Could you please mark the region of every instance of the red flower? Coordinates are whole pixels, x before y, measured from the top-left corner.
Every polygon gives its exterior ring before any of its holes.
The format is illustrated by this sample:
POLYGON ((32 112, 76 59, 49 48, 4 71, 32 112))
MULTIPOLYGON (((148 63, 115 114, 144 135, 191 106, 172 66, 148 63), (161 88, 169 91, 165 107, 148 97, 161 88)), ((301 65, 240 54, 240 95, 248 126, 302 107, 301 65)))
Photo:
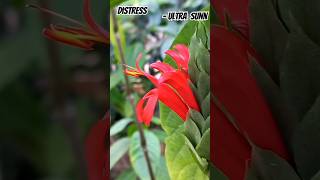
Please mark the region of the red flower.
POLYGON ((109 41, 108 33, 100 26, 95 22, 91 14, 90 7, 90 0, 84 0, 83 11, 83 15, 85 19, 86 23, 85 25, 79 22, 64 16, 51 11, 44 8, 39 7, 35 5, 30 6, 40 10, 47 13, 63 18, 67 20, 76 25, 75 27, 71 27, 56 25, 51 25, 43 30, 43 34, 48 38, 66 44, 77 47, 87 50, 92 50, 94 45, 98 43, 107 44, 109 41))
MULTIPOLYGON (((236 34, 222 27, 214 26, 212 30, 213 40, 213 51, 211 67, 213 71, 211 82, 213 89, 214 95, 233 117, 236 121, 240 129, 247 134, 248 138, 258 146, 265 149, 270 150, 277 154, 283 158, 288 160, 288 155, 279 130, 276 123, 258 86, 250 71, 250 66, 248 58, 248 54, 257 57, 254 51, 250 46, 248 42, 236 34)), ((227 175, 230 180, 235 180, 244 179, 245 173, 247 168, 247 164, 251 157, 251 147, 243 136, 230 121, 226 113, 215 104, 211 105, 213 116, 215 118, 212 124, 213 131, 212 137, 212 149, 213 154, 212 159, 213 163, 227 175)))
POLYGON ((88 174, 88 179, 91 180, 104 180, 109 179, 109 148, 106 147, 109 146, 109 142, 106 141, 110 139, 106 137, 109 135, 108 130, 110 128, 110 124, 109 113, 106 113, 105 117, 101 120, 100 120, 95 124, 93 126, 90 130, 87 137, 86 138, 85 149, 85 153, 87 162, 88 174))
POLYGON ((138 103, 136 107, 137 117, 140 122, 144 122, 146 125, 150 125, 151 120, 158 100, 159 100, 165 104, 182 118, 182 120, 186 120, 187 114, 190 108, 197 110, 199 110, 199 107, 191 89, 189 86, 189 77, 187 73, 188 69, 189 55, 189 49, 184 45, 180 44, 175 46, 175 50, 169 50, 165 53, 171 56, 178 66, 178 69, 174 69, 173 67, 168 64, 161 62, 152 63, 150 67, 154 69, 159 70, 161 74, 160 78, 157 78, 141 70, 139 66, 139 62, 141 58, 141 54, 137 59, 136 64, 136 69, 130 67, 126 72, 126 74, 136 77, 143 76, 147 77, 154 85, 156 87, 146 94, 138 103))
POLYGON ((225 20, 226 22, 225 16, 227 15, 231 18, 231 22, 234 28, 238 31, 245 37, 248 39, 249 35, 249 9, 248 11, 249 0, 212 0, 213 6, 221 22, 221 23, 225 25, 225 20))

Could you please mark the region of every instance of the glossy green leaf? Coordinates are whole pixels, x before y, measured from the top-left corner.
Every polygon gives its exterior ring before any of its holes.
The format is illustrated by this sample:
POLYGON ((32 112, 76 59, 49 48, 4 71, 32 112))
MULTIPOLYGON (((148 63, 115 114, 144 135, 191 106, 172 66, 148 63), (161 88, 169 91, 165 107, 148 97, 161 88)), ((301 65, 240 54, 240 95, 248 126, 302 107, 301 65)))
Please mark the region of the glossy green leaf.
POLYGON ((155 172, 156 180, 170 180, 170 177, 169 176, 167 167, 165 159, 162 155, 157 166, 156 173, 155 172))
POLYGON ((164 142, 167 136, 167 135, 163 130, 157 129, 155 129, 151 131, 157 136, 157 138, 161 141, 159 142, 164 142))
POLYGON ((188 113, 189 119, 193 119, 191 120, 196 124, 198 129, 201 130, 203 128, 205 121, 205 120, 201 113, 195 110, 191 109, 190 109, 188 113))
POLYGON ((133 169, 129 168, 131 169, 126 170, 119 175, 116 179, 117 180, 136 180, 137 178, 135 172, 134 173, 133 169))
POLYGON ((249 171, 248 169, 246 180, 297 180, 301 180, 294 170, 287 161, 283 159, 271 151, 262 149, 256 146, 254 146, 252 152, 252 158, 251 163, 249 166, 249 171))
POLYGON ((206 118, 209 116, 210 116, 210 93, 207 94, 207 95, 201 103, 201 109, 203 117, 206 118))
POLYGON ((209 115, 205 121, 204 127, 203 127, 202 131, 203 133, 208 129, 210 128, 210 117, 209 115))
MULTIPOLYGON (((131 140, 130 146, 129 153, 130 160, 134 170, 141 180, 150 180, 150 177, 148 169, 147 163, 144 156, 144 151, 141 145, 140 136, 139 132, 137 131, 132 135, 131 140)), ((152 132, 145 130, 144 133, 146 139, 147 149, 148 154, 151 161, 152 168, 154 173, 156 172, 156 168, 160 160, 161 155, 160 142, 158 138, 152 132)))
POLYGON ((210 91, 210 79, 209 75, 203 72, 200 72, 200 74, 198 74, 199 78, 197 84, 197 88, 198 94, 199 94, 201 99, 200 100, 201 103, 206 97, 210 91))
POLYGON ((202 171, 197 163, 192 156, 193 156, 188 146, 185 142, 185 136, 180 133, 175 133, 173 134, 167 138, 166 143, 166 148, 165 155, 169 172, 169 174, 171 178, 171 180, 209 180, 209 178, 207 174, 206 174, 202 171))
POLYGON ((256 60, 251 56, 249 56, 250 63, 251 67, 251 72, 254 76, 258 85, 260 88, 271 110, 273 115, 277 120, 278 125, 285 140, 285 141, 289 148, 291 143, 294 128, 295 128, 298 122, 298 117, 294 111, 290 111, 290 107, 285 100, 284 96, 281 92, 280 88, 271 78, 263 68, 262 66, 258 64, 256 60))
POLYGON ((115 142, 115 143, 111 145, 110 150, 110 169, 112 169, 115 164, 125 155, 129 148, 130 140, 130 139, 126 137, 121 139, 120 139, 115 142))
POLYGON ((110 136, 112 136, 122 131, 127 125, 133 121, 131 118, 125 118, 120 120, 119 120, 114 124, 111 126, 110 131, 110 136))
POLYGON ((208 129, 203 135, 200 141, 200 143, 196 146, 196 150, 200 157, 203 157, 207 159, 210 159, 210 129, 208 129))
POLYGON ((283 94, 288 102, 288 104, 292 105, 292 110, 296 112, 300 121, 304 117, 305 113, 310 109, 320 92, 320 85, 319 81, 320 77, 320 47, 310 40, 306 35, 297 32, 293 32, 289 35, 287 48, 285 53, 285 57, 281 66, 280 67, 281 75, 281 79, 280 83, 283 94))
POLYGON ((283 57, 283 53, 286 45, 287 39, 288 34, 280 19, 277 16, 276 8, 272 5, 272 0, 251 0, 250 7, 250 23, 251 41, 253 46, 262 57, 261 60, 265 66, 267 71, 276 82, 280 81, 279 80, 279 65, 281 62, 283 57))
POLYGON ((320 15, 320 1, 316 0, 308 0, 304 1, 296 0, 279 0, 278 3, 278 8, 282 19, 290 30, 293 30, 295 25, 290 21, 292 21, 292 17, 294 17, 307 35, 315 42, 319 45, 320 43, 320 24, 318 23, 320 15))
POLYGON ((293 152, 295 159, 296 165, 299 172, 304 179, 311 179, 320 169, 320 145, 319 141, 320 137, 320 97, 318 97, 312 108, 308 112, 304 118, 300 123, 297 128, 294 134, 293 141, 293 152))
POLYGON ((200 130, 196 124, 193 120, 189 118, 184 124, 184 128, 185 136, 189 139, 193 146, 195 146, 200 142, 201 138, 201 134, 200 130))
POLYGON ((222 171, 221 171, 216 167, 214 165, 210 164, 210 179, 215 180, 228 180, 228 178, 224 175, 222 171))
POLYGON ((160 116, 162 128, 166 131, 166 133, 170 135, 171 134, 175 131, 183 124, 183 120, 174 112, 165 105, 162 103, 160 103, 160 116))

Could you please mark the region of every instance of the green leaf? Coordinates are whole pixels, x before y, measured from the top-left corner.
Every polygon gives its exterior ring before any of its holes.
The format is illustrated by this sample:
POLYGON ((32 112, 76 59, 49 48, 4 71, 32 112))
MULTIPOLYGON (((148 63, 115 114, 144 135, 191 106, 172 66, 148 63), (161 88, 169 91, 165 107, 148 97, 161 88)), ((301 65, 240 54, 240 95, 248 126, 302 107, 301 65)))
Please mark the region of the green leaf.
MULTIPOLYGON (((198 75, 200 72, 199 68, 197 64, 197 63, 196 59, 195 61, 189 61, 188 73, 192 82, 192 83, 196 84, 198 81, 198 75)), ((190 46, 190 49, 192 49, 194 48, 190 46)), ((200 94, 199 97, 200 99, 200 94)))
POLYGON ((202 130, 203 133, 208 129, 210 128, 210 117, 209 115, 205 121, 205 124, 202 130))
POLYGON ((208 129, 203 135, 200 141, 200 143, 196 146, 196 150, 200 157, 203 157, 207 159, 210 159, 210 129, 208 129))
POLYGON ((169 180, 170 178, 168 172, 168 171, 165 159, 162 155, 157 166, 157 170, 155 174, 156 178, 156 180, 169 180))
POLYGON ((211 163, 210 165, 210 179, 215 180, 228 180, 228 178, 224 175, 222 171, 221 171, 213 165, 211 163))
POLYGON ((127 152, 129 148, 130 140, 130 139, 126 137, 118 140, 110 147, 110 169, 112 169, 112 168, 122 157, 127 152))
POLYGON ((166 143, 166 148, 165 155, 169 172, 169 174, 171 178, 171 180, 209 180, 209 179, 208 175, 203 172, 200 168, 196 161, 195 161, 191 152, 188 146, 185 142, 185 136, 180 133, 175 133, 173 134, 167 138, 166 143))
POLYGON ((163 130, 157 129, 155 129, 151 131, 157 136, 157 138, 161 141, 159 142, 164 142, 167 136, 167 135, 163 130))
POLYGON ((184 130, 185 136, 189 139, 193 146, 195 146, 200 142, 201 138, 201 134, 200 130, 193 120, 189 118, 184 124, 184 130))
POLYGON ((183 124, 183 120, 174 112, 172 110, 162 103, 160 103, 160 116, 162 128, 165 130, 168 135, 172 134, 175 131, 183 124))
POLYGON ((282 1, 278 1, 278 8, 281 15, 282 19, 290 30, 294 29, 292 22, 292 15, 298 22, 298 23, 310 38, 319 45, 320 43, 320 26, 318 22, 319 21, 320 13, 320 1, 316 0, 309 0, 305 1, 295 0, 280 0, 282 1))
POLYGON ((281 130, 281 132, 284 137, 286 144, 290 147, 291 142, 294 129, 299 121, 297 116, 294 111, 290 111, 289 106, 286 101, 280 89, 271 78, 263 68, 257 62, 253 57, 249 55, 249 57, 251 68, 251 72, 254 76, 258 85, 260 88, 271 110, 273 115, 277 120, 278 125, 281 130))
POLYGON ((279 65, 281 62, 283 57, 283 53, 286 45, 288 33, 278 17, 275 8, 273 7, 272 0, 251 0, 250 7, 250 23, 251 41, 253 46, 262 57, 263 64, 265 65, 267 71, 274 80, 278 83, 279 77, 279 65))
POLYGON ((303 120, 298 126, 294 134, 293 141, 293 147, 295 160, 298 171, 304 179, 309 179, 317 173, 320 169, 320 145, 319 141, 320 137, 320 98, 319 96, 313 106, 306 115, 303 120))
POLYGON ((201 99, 200 100, 201 103, 206 97, 210 91, 210 79, 209 75, 203 72, 200 72, 200 74, 198 74, 199 78, 197 84, 198 94, 199 94, 201 99))
MULTIPOLYGON (((141 145, 140 136, 139 132, 137 131, 132 135, 131 140, 129 152, 129 155, 131 163, 136 173, 139 177, 142 180, 149 180, 150 178, 147 163, 144 156, 144 151, 141 145)), ((146 139, 147 149, 148 154, 151 161, 152 168, 154 173, 156 172, 156 168, 160 160, 161 154, 160 143, 158 139, 152 132, 145 130, 144 133, 146 139)))
POLYGON ((124 78, 123 73, 121 68, 118 68, 117 71, 113 72, 110 76, 110 89, 112 89, 118 85, 118 84, 124 80, 124 78))
POLYGON ((247 175, 246 179, 249 180, 300 180, 299 176, 298 176, 294 170, 289 164, 289 163, 271 151, 262 149, 256 146, 255 146, 253 147, 252 148, 252 157, 251 164, 247 173, 247 175))
POLYGON ((206 117, 210 116, 210 93, 208 93, 206 97, 201 103, 201 110, 204 118, 208 118, 206 117))
POLYGON ((112 97, 110 99, 110 103, 112 107, 113 108, 124 117, 131 117, 133 113, 133 110, 130 104, 131 103, 127 101, 125 97, 125 94, 121 93, 118 89, 114 88, 115 89, 111 89, 110 94, 112 94, 112 97))
POLYGON ((122 119, 118 121, 112 126, 111 125, 110 132, 110 136, 112 136, 122 131, 127 125, 133 121, 131 118, 126 118, 122 119))
POLYGON ((202 114, 195 110, 191 109, 190 109, 188 113, 189 113, 188 115, 188 119, 190 119, 196 124, 198 129, 202 130, 203 126, 204 126, 205 120, 202 115, 202 114))
POLYGON ((185 138, 185 142, 187 146, 188 146, 193 158, 194 158, 194 161, 197 162, 201 170, 206 174, 208 173, 208 163, 206 159, 199 156, 199 155, 195 149, 194 147, 186 136, 183 138, 185 138))
POLYGON ((131 169, 128 169, 121 173, 116 179, 117 180, 136 180, 137 178, 135 172, 134 173, 133 169, 129 168, 131 169))
POLYGON ((312 106, 320 91, 320 85, 319 81, 320 77, 320 47, 312 42, 306 35, 296 32, 292 32, 288 38, 288 43, 283 62, 280 68, 281 73, 280 82, 281 88, 285 97, 288 102, 288 104, 292 105, 292 110, 296 112, 300 121, 305 114, 312 106))

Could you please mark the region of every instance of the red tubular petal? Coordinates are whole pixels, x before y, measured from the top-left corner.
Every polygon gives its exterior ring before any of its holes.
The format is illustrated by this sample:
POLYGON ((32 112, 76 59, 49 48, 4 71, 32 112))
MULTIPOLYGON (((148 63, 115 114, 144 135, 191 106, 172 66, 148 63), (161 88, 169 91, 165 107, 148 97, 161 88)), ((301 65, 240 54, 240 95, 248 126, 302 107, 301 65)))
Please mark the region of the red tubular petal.
POLYGON ((143 117, 144 109, 143 107, 146 100, 143 98, 141 99, 140 99, 136 106, 137 121, 138 120, 140 122, 144 122, 143 117))
POLYGON ((108 33, 100 26, 96 23, 91 14, 90 5, 90 0, 84 0, 83 14, 86 21, 88 25, 92 30, 96 32, 106 40, 105 44, 106 42, 107 44, 109 40, 108 36, 108 33))
POLYGON ((158 99, 158 91, 157 89, 153 89, 148 93, 138 102, 136 107, 137 117, 139 122, 143 122, 148 126, 150 125, 154 112, 158 99))
POLYGON ((186 62, 184 58, 180 53, 179 51, 173 50, 167 50, 165 53, 171 57, 176 63, 179 66, 177 67, 183 68, 187 70, 188 68, 188 62, 186 62))
POLYGON ((190 58, 189 50, 187 46, 183 44, 177 44, 176 46, 175 44, 175 49, 180 53, 184 60, 185 61, 188 63, 190 58))
POLYGON ((174 91, 174 90, 169 87, 169 86, 165 84, 161 84, 157 89, 158 89, 159 100, 169 107, 169 108, 175 112, 185 121, 187 116, 188 110, 189 110, 188 108, 181 99, 174 91))
MULTIPOLYGON (((253 52, 247 42, 240 38, 236 34, 229 31, 227 29, 215 26, 212 31, 213 37, 213 51, 211 67, 213 71, 211 79, 214 94, 232 115, 237 121, 240 128, 247 133, 248 137, 258 146, 272 151, 285 159, 289 158, 284 144, 275 120, 273 118, 265 100, 262 94, 250 72, 248 60, 248 52, 253 52)), ((236 148, 235 142, 239 141, 238 134, 224 123, 225 118, 218 116, 219 112, 215 111, 213 115, 214 119, 213 125, 214 141, 213 149, 215 149, 213 158, 214 164, 224 172, 228 176, 236 180, 243 179, 245 173, 244 171, 246 162, 243 160, 250 159, 250 152, 246 152, 250 146, 242 141, 236 148), (231 147, 238 150, 237 158, 230 158, 231 154, 227 151, 220 150, 216 149, 222 147, 231 147), (237 163, 237 159, 241 159, 242 163, 237 163), (239 177, 234 177, 235 174, 240 175, 239 177), (227 140, 225 134, 229 135, 227 140)))
POLYGON ((175 69, 168 64, 161 62, 157 62, 150 64, 150 66, 151 68, 159 70, 161 73, 171 72, 175 70, 175 69))
POLYGON ((193 92, 189 86, 189 83, 187 78, 186 77, 184 72, 177 70, 177 71, 165 73, 161 76, 160 83, 165 83, 169 85, 173 88, 174 88, 177 94, 178 94, 185 104, 186 104, 191 108, 199 111, 200 110, 198 104, 194 95, 193 96, 193 92))
POLYGON ((249 37, 249 26, 248 19, 249 15, 248 8, 249 4, 249 0, 212 0, 213 6, 217 13, 222 23, 226 22, 225 21, 225 14, 227 13, 230 17, 232 21, 232 25, 248 39, 249 37))
POLYGON ((109 115, 106 115, 106 119, 98 121, 91 129, 86 139, 86 145, 85 143, 86 151, 86 157, 87 161, 88 173, 89 180, 102 180, 109 179, 109 172, 108 174, 109 168, 109 151, 108 153, 109 148, 107 148, 107 140, 109 140, 109 138, 107 138, 109 126, 110 126, 109 121, 109 115))
MULTIPOLYGON (((66 44, 77 47, 87 50, 92 50, 92 47, 94 43, 90 41, 80 40, 75 38, 69 37, 67 36, 69 35, 63 35, 60 33, 59 35, 59 31, 56 30, 51 28, 52 29, 47 29, 47 28, 42 31, 43 35, 50 39, 66 44)), ((65 31, 64 33, 66 33, 65 31)), ((70 35, 72 35, 71 33, 70 35)))
POLYGON ((143 118, 146 125, 149 126, 153 116, 156 105, 158 100, 158 96, 157 91, 153 91, 153 95, 149 96, 146 104, 144 110, 143 118))

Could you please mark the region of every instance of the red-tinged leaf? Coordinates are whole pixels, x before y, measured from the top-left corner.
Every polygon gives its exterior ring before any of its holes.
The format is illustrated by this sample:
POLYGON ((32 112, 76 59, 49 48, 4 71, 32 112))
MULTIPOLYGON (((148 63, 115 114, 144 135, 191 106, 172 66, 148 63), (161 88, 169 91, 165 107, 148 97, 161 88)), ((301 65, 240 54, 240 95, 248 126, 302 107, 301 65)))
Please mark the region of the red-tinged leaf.
POLYGON ((86 139, 86 154, 88 173, 89 180, 104 180, 109 179, 109 148, 107 148, 107 146, 109 138, 107 138, 109 126, 110 126, 109 122, 109 117, 108 112, 103 120, 99 120, 91 129, 86 139))
POLYGON ((231 21, 233 27, 248 39, 249 35, 249 25, 248 20, 249 14, 248 10, 249 0, 212 0, 213 6, 216 11, 216 12, 219 17, 220 21, 224 23, 227 21, 226 16, 227 14, 231 19, 232 23, 231 21))
MULTIPOLYGON (((253 55, 256 54, 251 48, 247 41, 243 39, 238 35, 222 27, 214 26, 212 31, 213 37, 213 51, 211 67, 213 71, 211 82, 213 89, 214 96, 218 98, 221 103, 233 117, 239 129, 244 132, 251 141, 258 146, 272 151, 285 159, 289 158, 276 123, 259 88, 258 87, 255 80, 250 71, 250 65, 248 59, 248 52, 253 55)), ((215 105, 213 115, 214 119, 213 124, 213 150, 214 154, 213 159, 214 164, 226 174, 231 179, 243 179, 245 172, 247 160, 251 158, 251 146, 246 142, 244 138, 226 116, 222 115, 215 105)))

